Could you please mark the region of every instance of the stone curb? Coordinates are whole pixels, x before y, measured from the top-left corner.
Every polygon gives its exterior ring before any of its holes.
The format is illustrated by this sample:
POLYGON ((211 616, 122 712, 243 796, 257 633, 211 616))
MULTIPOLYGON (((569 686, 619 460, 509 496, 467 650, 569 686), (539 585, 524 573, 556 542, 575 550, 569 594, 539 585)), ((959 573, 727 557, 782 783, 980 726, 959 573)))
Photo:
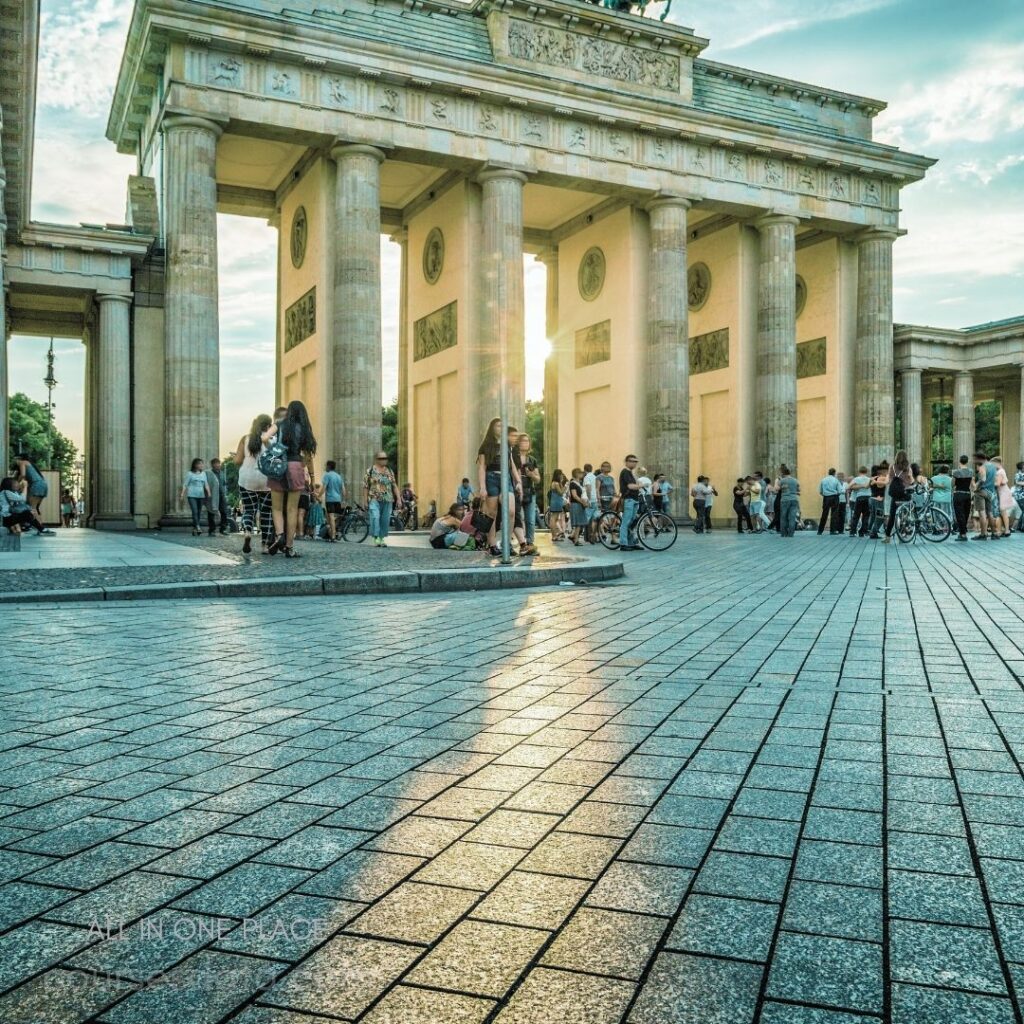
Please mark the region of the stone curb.
POLYGON ((0 592, 0 604, 63 602, 249 597, 338 595, 370 595, 404 593, 428 593, 544 587, 566 583, 595 583, 625 577, 621 561, 559 567, 513 568, 498 567, 432 570, 399 570, 370 573, 345 573, 302 576, 141 584, 77 589, 0 592))

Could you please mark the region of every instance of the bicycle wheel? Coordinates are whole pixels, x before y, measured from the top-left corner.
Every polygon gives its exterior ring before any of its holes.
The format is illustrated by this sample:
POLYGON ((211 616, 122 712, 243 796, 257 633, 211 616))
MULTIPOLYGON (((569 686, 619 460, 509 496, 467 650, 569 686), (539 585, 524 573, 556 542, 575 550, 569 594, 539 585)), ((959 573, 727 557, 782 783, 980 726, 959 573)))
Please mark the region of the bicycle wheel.
POLYGON ((369 523, 367 519, 360 515, 351 515, 346 520, 341 531, 342 540, 357 543, 364 542, 369 533, 369 523))
POLYGON ((670 517, 659 511, 651 511, 642 515, 637 525, 637 537, 642 546, 653 551, 661 551, 666 550, 674 544, 678 534, 677 524, 670 517))
POLYGON ((914 541, 918 528, 917 521, 909 502, 897 509, 894 521, 894 532, 900 541, 904 543, 910 543, 914 541))
POLYGON ((616 550, 619 546, 620 517, 618 513, 609 510, 602 513, 597 522, 597 534, 602 545, 609 550, 616 550))
POLYGON ((932 507, 928 507, 922 514, 919 531, 926 540, 932 542, 942 542, 948 539, 952 531, 952 522, 948 514, 944 510, 932 507))

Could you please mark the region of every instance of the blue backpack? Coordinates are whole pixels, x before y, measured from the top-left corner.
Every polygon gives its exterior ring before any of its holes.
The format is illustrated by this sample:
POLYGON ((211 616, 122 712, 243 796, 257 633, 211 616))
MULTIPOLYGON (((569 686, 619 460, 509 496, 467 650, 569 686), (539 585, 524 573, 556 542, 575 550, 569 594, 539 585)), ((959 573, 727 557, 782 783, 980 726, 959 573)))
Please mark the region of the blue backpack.
POLYGON ((288 450, 281 442, 278 437, 274 437, 264 446, 257 459, 257 468, 268 480, 283 481, 287 475, 288 461, 288 450))

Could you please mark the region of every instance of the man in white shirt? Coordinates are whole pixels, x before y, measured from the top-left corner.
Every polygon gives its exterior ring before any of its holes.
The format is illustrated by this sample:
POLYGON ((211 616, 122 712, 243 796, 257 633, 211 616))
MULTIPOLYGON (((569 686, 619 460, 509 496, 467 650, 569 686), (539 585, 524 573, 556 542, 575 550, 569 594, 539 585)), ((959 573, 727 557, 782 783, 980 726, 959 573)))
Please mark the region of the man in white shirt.
POLYGON ((817 531, 819 536, 823 534, 826 521, 830 520, 830 534, 842 533, 842 527, 837 528, 837 517, 836 512, 839 502, 839 495, 844 486, 838 479, 834 468, 830 468, 827 475, 823 478, 819 486, 819 492, 822 497, 822 510, 817 531))
POLYGON ((586 530, 587 541, 592 544, 596 542, 596 521, 600 513, 600 505, 596 477, 591 463, 584 463, 584 475, 582 483, 585 498, 587 502, 587 514, 588 518, 586 530))

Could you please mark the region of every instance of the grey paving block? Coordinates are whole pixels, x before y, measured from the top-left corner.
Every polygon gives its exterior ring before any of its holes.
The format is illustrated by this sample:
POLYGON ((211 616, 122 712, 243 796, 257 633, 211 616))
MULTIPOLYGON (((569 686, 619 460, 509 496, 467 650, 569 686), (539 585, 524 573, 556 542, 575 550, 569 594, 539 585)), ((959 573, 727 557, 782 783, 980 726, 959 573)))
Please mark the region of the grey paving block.
POLYGON ((630 1024, 750 1024, 754 1019, 754 1011, 763 968, 759 965, 666 952, 658 956, 629 1017, 630 1024))

